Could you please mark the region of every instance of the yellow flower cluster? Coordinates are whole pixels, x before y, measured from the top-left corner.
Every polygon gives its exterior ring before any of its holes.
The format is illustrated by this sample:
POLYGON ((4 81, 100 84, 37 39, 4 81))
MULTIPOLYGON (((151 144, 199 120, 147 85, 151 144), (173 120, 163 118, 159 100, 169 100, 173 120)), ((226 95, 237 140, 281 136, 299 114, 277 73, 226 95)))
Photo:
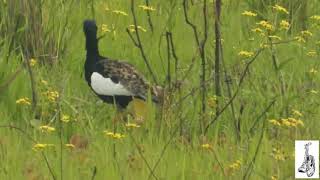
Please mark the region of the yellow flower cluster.
POLYGON ((272 175, 271 178, 271 180, 278 180, 278 177, 274 175, 272 175))
POLYGON ((32 67, 36 65, 37 63, 36 59, 32 58, 29 60, 30 67, 31 66, 32 67))
POLYGON ((125 135, 118 133, 116 133, 105 130, 105 131, 102 132, 105 134, 105 135, 115 139, 120 139, 125 137, 125 135))
POLYGON ((290 23, 289 22, 285 20, 281 20, 280 24, 279 22, 280 26, 280 29, 288 30, 290 26, 290 23))
POLYGON ((301 31, 301 35, 304 37, 309 37, 313 36, 313 33, 307 30, 303 30, 305 31, 301 31))
POLYGON ((294 38, 294 39, 301 43, 305 43, 307 41, 301 36, 297 36, 295 37, 294 38))
POLYGON ((310 93, 314 94, 318 94, 318 91, 317 91, 313 89, 309 91, 311 92, 310 93))
POLYGON ((16 104, 27 105, 31 105, 31 102, 29 98, 25 97, 26 98, 21 98, 17 100, 16 99, 16 104))
POLYGON ((246 58, 252 57, 254 54, 254 52, 246 51, 241 51, 237 54, 240 56, 246 58))
POLYGON ((47 95, 48 100, 52 102, 55 102, 59 97, 59 93, 57 91, 53 90, 49 90, 43 93, 46 97, 47 95))
POLYGON ((65 144, 66 147, 71 149, 75 148, 75 145, 71 144, 65 144))
POLYGON ((42 131, 40 132, 45 132, 49 133, 54 131, 57 130, 53 127, 47 126, 49 125, 43 125, 45 126, 41 126, 38 128, 42 131))
POLYGON ((41 82, 43 85, 47 86, 48 84, 48 82, 47 81, 42 79, 41 82))
POLYGON ((273 26, 270 22, 263 20, 255 24, 259 25, 267 30, 271 31, 275 28, 273 26))
POLYGON ((213 146, 207 143, 206 144, 202 144, 201 147, 204 149, 212 150, 213 148, 213 146))
POLYGON ((128 128, 138 128, 141 126, 134 123, 129 123, 129 122, 124 125, 128 128))
POLYGON ((241 165, 241 161, 240 160, 236 160, 235 162, 229 165, 229 168, 233 170, 237 170, 240 169, 241 165))
POLYGON ((306 53, 306 55, 310 57, 314 57, 317 56, 317 52, 314 50, 312 50, 306 53))
POLYGON ((281 40, 281 37, 274 35, 269 35, 271 36, 267 36, 272 39, 281 40))
POLYGON ((106 24, 102 24, 101 29, 101 30, 103 33, 107 32, 111 32, 111 31, 106 24))
POLYGON ((141 5, 138 6, 138 7, 145 11, 155 11, 156 9, 151 6, 141 5))
POLYGON ((112 12, 118 15, 128 16, 128 14, 126 12, 118 10, 113 10, 112 12))
POLYGON ((217 96, 211 96, 213 97, 209 97, 207 101, 208 106, 211 108, 215 108, 217 104, 217 96))
POLYGON ((295 109, 292 110, 292 115, 296 116, 297 117, 302 117, 303 115, 301 112, 295 109))
POLYGON ((312 67, 309 71, 310 74, 314 75, 319 72, 315 69, 313 68, 312 67))
POLYGON ((283 118, 279 120, 273 119, 269 120, 270 123, 276 126, 280 126, 293 127, 304 126, 304 124, 302 120, 290 117, 288 118, 283 118))
MULTIPOLYGON (((135 25, 129 25, 129 29, 131 32, 135 32, 135 25)), ((147 30, 141 26, 137 26, 137 30, 138 29, 144 32, 147 32, 147 30)))
POLYGON ((245 16, 256 17, 257 15, 257 14, 251 11, 245 11, 241 14, 245 16))
POLYGON ((63 114, 61 118, 61 121, 66 123, 70 122, 71 119, 69 115, 63 114))
POLYGON ((277 148, 273 148, 272 151, 271 156, 276 160, 280 161, 284 161, 285 159, 285 154, 278 149, 277 148))
POLYGON ((54 145, 52 144, 44 144, 38 143, 34 145, 32 149, 35 151, 41 151, 49 147, 54 147, 54 145))
POLYGON ((317 20, 319 20, 320 22, 320 15, 314 15, 310 17, 310 19, 317 20))
POLYGON ((259 33, 263 33, 263 30, 260 28, 254 28, 250 30, 253 32, 259 33))
POLYGON ((285 8, 281 6, 276 4, 276 5, 272 7, 274 10, 285 13, 285 14, 289 14, 288 10, 285 8))

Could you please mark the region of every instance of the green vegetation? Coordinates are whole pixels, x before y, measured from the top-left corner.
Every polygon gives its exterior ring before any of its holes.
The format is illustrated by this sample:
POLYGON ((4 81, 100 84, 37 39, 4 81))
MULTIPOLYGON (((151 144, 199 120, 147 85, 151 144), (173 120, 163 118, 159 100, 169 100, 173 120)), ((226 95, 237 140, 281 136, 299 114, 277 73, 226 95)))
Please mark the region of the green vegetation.
MULTIPOLYGON (((319 125, 320 81, 319 77, 320 33, 320 2, 316 0, 303 1, 295 0, 245 1, 223 0, 221 10, 221 30, 222 54, 220 58, 220 94, 216 92, 215 65, 215 5, 214 1, 187 0, 184 8, 182 0, 175 1, 153 0, 145 7, 145 1, 135 0, 134 7, 138 28, 134 29, 133 15, 131 11, 131 1, 119 0, 54 1, 0 0, 0 179, 190 179, 294 179, 294 139, 320 139, 319 125), (101 54, 114 59, 122 59, 134 65, 150 82, 155 83, 140 53, 128 33, 135 39, 138 30, 144 51, 158 82, 166 91, 163 107, 147 102, 148 113, 139 127, 121 122, 114 123, 116 112, 113 106, 102 103, 91 91, 84 79, 85 44, 82 24, 84 19, 95 19, 99 28, 101 54), (208 36, 203 50, 199 48, 192 27, 185 21, 185 13, 192 24, 196 27, 200 45, 206 34, 204 22, 206 18, 208 36), (205 1, 207 15, 202 14, 205 1)), ((129 116, 130 122, 135 124, 135 117, 129 116)))

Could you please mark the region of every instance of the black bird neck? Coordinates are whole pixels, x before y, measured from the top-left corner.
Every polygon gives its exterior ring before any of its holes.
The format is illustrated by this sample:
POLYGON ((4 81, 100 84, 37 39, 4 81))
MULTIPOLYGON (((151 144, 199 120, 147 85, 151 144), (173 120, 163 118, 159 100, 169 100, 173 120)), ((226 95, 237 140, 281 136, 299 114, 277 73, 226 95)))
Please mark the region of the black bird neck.
POLYGON ((85 78, 90 85, 91 82, 91 78, 90 80, 91 75, 95 70, 95 64, 99 61, 100 57, 98 47, 98 39, 97 39, 95 34, 87 34, 86 37, 86 50, 87 52, 85 64, 85 78))
POLYGON ((97 40, 96 35, 87 35, 86 38, 86 43, 87 57, 87 61, 90 60, 88 61, 92 61, 94 62, 98 60, 100 55, 99 56, 98 43, 98 38, 97 40))

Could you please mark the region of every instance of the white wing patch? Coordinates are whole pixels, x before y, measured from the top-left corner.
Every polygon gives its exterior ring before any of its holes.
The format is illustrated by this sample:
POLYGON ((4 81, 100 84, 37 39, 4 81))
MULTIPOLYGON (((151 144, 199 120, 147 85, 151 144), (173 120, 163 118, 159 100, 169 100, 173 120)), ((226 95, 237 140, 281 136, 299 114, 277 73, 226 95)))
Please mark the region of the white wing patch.
POLYGON ((92 76, 91 74, 91 86, 92 88, 97 94, 102 95, 114 96, 115 95, 132 96, 133 94, 124 87, 120 82, 118 83, 117 84, 112 81, 111 78, 106 78, 102 76, 102 75, 96 72, 93 72, 92 76))

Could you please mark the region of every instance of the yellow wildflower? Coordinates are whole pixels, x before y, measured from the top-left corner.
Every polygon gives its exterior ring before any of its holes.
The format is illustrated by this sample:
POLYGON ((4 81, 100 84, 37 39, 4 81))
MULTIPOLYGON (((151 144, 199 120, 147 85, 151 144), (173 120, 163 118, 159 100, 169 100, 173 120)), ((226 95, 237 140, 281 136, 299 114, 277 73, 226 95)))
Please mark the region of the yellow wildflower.
POLYGON ((251 11, 244 11, 242 14, 242 15, 247 16, 256 17, 257 15, 257 14, 251 11))
POLYGON ((280 12, 284 12, 285 14, 289 14, 288 10, 285 8, 281 6, 276 4, 276 5, 272 7, 273 9, 280 12))
POLYGON ((314 94, 318 94, 318 91, 317 91, 313 89, 309 91, 311 92, 310 93, 314 94))
POLYGON ((26 98, 21 98, 17 100, 16 99, 16 104, 27 105, 31 105, 31 102, 29 98, 25 97, 26 98))
POLYGON ((270 22, 263 20, 258 23, 255 24, 259 25, 267 30, 271 31, 272 29, 273 31, 273 26, 270 22))
POLYGON ((47 86, 48 84, 48 82, 47 81, 42 79, 41 82, 43 85, 47 86))
POLYGON ((278 149, 277 148, 273 148, 272 151, 271 156, 276 160, 280 161, 284 161, 285 159, 285 154, 278 149))
POLYGON ((105 11, 109 11, 110 9, 108 5, 105 5, 104 8, 105 11))
POLYGON ((131 128, 138 128, 141 126, 134 123, 131 123, 127 122, 129 123, 125 124, 126 127, 131 128))
MULTIPOLYGON (((129 25, 129 28, 131 32, 135 32, 135 27, 134 29, 135 25, 129 25)), ((144 32, 147 32, 147 30, 141 26, 137 26, 137 30, 138 29, 144 32)))
POLYGON ((66 147, 71 149, 75 148, 75 145, 71 144, 65 144, 66 147))
POLYGON ((300 111, 293 109, 292 112, 293 115, 298 117, 302 117, 303 115, 300 111))
POLYGON ((270 123, 276 126, 281 126, 281 124, 278 120, 272 119, 268 121, 270 122, 270 123))
POLYGON ((61 118, 61 121, 66 123, 70 122, 71 119, 69 115, 63 114, 61 118))
POLYGON ((262 48, 269 48, 270 46, 270 45, 265 43, 261 43, 260 46, 262 48))
POLYGON ((201 146, 203 149, 207 149, 211 150, 213 148, 212 145, 211 145, 207 143, 206 144, 202 144, 201 146))
POLYGON ((271 36, 267 36, 272 39, 281 40, 281 37, 274 35, 269 35, 271 36))
POLYGON ((316 70, 317 69, 311 68, 309 72, 311 74, 315 74, 319 72, 316 70))
POLYGON ((29 62, 31 67, 35 66, 37 63, 36 59, 32 58, 29 60, 29 62))
POLYGON ((55 128, 53 127, 47 126, 49 125, 43 125, 45 126, 40 126, 39 128, 42 132, 46 132, 49 133, 55 131, 55 128))
POLYGON ((146 11, 155 11, 156 9, 151 6, 141 5, 138 6, 138 7, 146 11))
POLYGON ((237 54, 240 56, 246 58, 252 57, 254 54, 254 52, 246 51, 241 51, 237 54))
POLYGON ((254 28, 250 30, 253 32, 259 33, 263 33, 263 30, 260 28, 254 28))
POLYGON ((217 104, 217 96, 211 96, 213 97, 209 97, 207 101, 208 106, 211 108, 215 108, 217 104))
POLYGON ((105 135, 115 139, 120 139, 125 137, 125 135, 118 133, 116 133, 105 130, 105 131, 102 132, 105 134, 105 135))
POLYGON ((229 168, 233 170, 237 170, 240 169, 241 165, 241 161, 240 160, 236 160, 236 161, 229 165, 229 168))
POLYGON ((320 22, 320 15, 314 15, 310 17, 310 19, 317 20, 319 20, 320 22))
POLYGON ((271 178, 271 180, 278 180, 278 177, 274 175, 272 175, 271 178))
POLYGON ((106 24, 102 24, 101 29, 103 33, 106 32, 111 32, 111 31, 106 24))
POLYGON ((35 151, 41 151, 48 147, 54 147, 54 145, 52 144, 44 144, 38 143, 34 145, 32 149, 35 151))
POLYGON ((118 10, 113 10, 112 12, 116 14, 121 15, 128 16, 128 14, 126 12, 118 10))
POLYGON ((295 37, 294 38, 294 39, 301 43, 305 43, 307 41, 301 36, 297 36, 295 37))
POLYGON ((304 124, 302 120, 293 118, 291 117, 287 118, 285 118, 281 119, 281 123, 286 126, 289 127, 296 127, 300 125, 300 126, 304 126, 304 124))
POLYGON ((317 52, 314 50, 312 50, 306 53, 306 55, 310 57, 314 57, 317 56, 317 52))
POLYGON ((281 20, 280 25, 280 29, 288 30, 290 26, 290 23, 289 22, 285 20, 281 20))
POLYGON ((307 37, 309 37, 313 36, 313 33, 307 30, 302 31, 300 32, 302 36, 307 37))
POLYGON ((45 92, 42 94, 46 95, 49 101, 54 102, 58 99, 59 95, 59 93, 57 91, 53 90, 49 90, 45 92))

